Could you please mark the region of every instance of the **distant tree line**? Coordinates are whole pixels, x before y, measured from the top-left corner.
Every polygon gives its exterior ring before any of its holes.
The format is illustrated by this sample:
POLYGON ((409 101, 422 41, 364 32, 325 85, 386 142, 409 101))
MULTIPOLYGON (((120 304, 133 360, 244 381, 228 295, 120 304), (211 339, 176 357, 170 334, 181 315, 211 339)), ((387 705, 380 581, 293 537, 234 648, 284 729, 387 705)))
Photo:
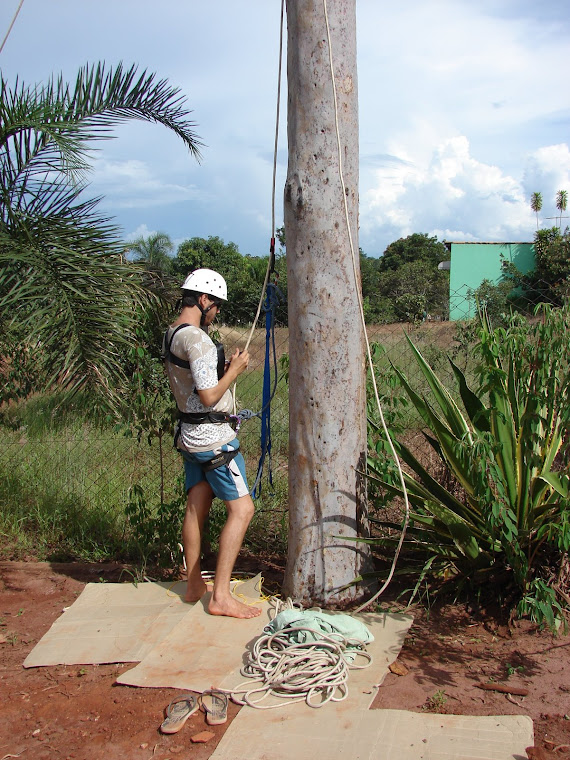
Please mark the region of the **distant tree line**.
MULTIPOLYGON (((449 273, 438 269, 438 264, 448 258, 448 252, 443 243, 425 234, 414 234, 390 244, 380 258, 370 257, 360 250, 360 261, 365 318, 368 323, 415 322, 427 319, 447 319, 449 292, 449 273)), ((220 237, 192 238, 183 242, 178 248, 176 255, 172 255, 173 246, 168 236, 162 232, 145 238, 140 238, 127 246, 128 253, 161 280, 165 294, 171 303, 175 303, 180 293, 180 285, 189 272, 200 267, 208 267, 220 272, 226 278, 228 285, 228 302, 222 309, 221 320, 229 325, 250 324, 254 318, 261 294, 269 257, 242 255, 234 242, 225 243, 220 237)), ((277 254, 271 281, 275 282, 280 292, 280 300, 276 315, 276 324, 287 325, 287 279, 284 232, 282 228, 277 232, 281 247, 277 254)))
MULTIPOLYGON (((143 264, 155 280, 160 282, 164 298, 173 308, 180 297, 181 285, 189 273, 198 268, 210 268, 216 270, 226 279, 228 287, 228 302, 223 304, 218 321, 230 325, 245 325, 253 323, 261 295, 269 260, 269 255, 262 257, 241 254, 235 242, 224 242, 219 236, 211 236, 207 238, 193 237, 181 243, 175 255, 171 255, 173 247, 169 237, 163 233, 157 233, 146 238, 140 238, 126 245, 127 258, 130 254, 138 264, 143 264)), ((287 278, 285 257, 281 251, 276 257, 271 282, 276 283, 281 295, 276 312, 276 325, 287 325, 287 278)))
POLYGON ((366 323, 418 322, 428 319, 447 319, 449 306, 449 271, 438 269, 439 262, 449 259, 449 252, 443 243, 425 234, 416 233, 389 244, 381 258, 372 258, 361 252, 360 260, 366 323))

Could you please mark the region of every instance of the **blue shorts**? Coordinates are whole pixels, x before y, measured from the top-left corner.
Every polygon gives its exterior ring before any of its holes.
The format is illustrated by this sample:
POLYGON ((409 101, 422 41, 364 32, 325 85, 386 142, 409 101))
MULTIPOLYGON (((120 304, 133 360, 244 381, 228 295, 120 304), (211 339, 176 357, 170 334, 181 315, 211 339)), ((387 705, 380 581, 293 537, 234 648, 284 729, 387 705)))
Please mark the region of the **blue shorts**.
POLYGON ((180 451, 183 457, 185 473, 185 485, 187 493, 194 486, 203 481, 207 481, 210 485, 215 496, 224 501, 234 500, 249 494, 249 489, 247 483, 244 458, 240 452, 227 464, 207 472, 203 471, 200 465, 209 462, 217 455, 224 451, 231 451, 239 448, 239 442, 237 438, 228 443, 209 451, 190 452, 180 451))

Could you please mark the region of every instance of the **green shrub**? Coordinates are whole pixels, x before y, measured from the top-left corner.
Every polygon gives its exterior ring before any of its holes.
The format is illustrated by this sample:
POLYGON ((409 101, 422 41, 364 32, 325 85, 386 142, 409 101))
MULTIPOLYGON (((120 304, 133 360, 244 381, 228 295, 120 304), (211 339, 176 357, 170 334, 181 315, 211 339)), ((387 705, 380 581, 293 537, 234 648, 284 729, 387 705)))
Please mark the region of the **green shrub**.
MULTIPOLYGON (((411 511, 411 520, 404 546, 409 567, 443 577, 481 582, 498 573, 507 572, 514 580, 520 602, 519 612, 551 625, 568 596, 558 585, 570 545, 569 464, 563 450, 570 428, 570 381, 568 347, 570 310, 543 306, 537 313, 539 320, 528 320, 513 314, 506 327, 493 330, 485 313, 480 313, 481 327, 476 350, 478 387, 471 389, 463 373, 450 359, 461 403, 457 403, 414 344, 408 339, 418 365, 430 392, 417 392, 400 369, 394 367, 395 377, 424 422, 426 442, 437 467, 436 473, 401 441, 394 441, 398 455, 409 469, 404 475, 411 511)), ((393 464, 386 460, 384 434, 376 424, 372 423, 376 453, 369 457, 369 474, 389 497, 404 496, 393 464)), ((387 534, 378 540, 380 546, 394 546, 396 538, 387 534)), ((383 528, 397 528, 393 521, 378 520, 383 528)))

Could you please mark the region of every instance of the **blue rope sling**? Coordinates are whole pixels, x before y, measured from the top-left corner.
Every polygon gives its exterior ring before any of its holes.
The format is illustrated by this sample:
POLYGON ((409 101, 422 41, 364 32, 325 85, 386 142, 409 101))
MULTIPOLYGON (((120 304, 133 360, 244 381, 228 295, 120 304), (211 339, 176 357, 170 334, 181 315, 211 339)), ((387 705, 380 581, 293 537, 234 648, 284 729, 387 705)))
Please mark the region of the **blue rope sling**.
POLYGON ((262 411, 257 415, 261 417, 261 435, 260 442, 261 452, 255 481, 251 492, 254 499, 259 498, 262 490, 261 481, 266 458, 268 466, 268 485, 273 486, 271 463, 271 402, 275 394, 278 380, 277 371, 277 362, 275 340, 275 313, 278 305, 284 296, 274 283, 267 283, 265 306, 265 321, 266 331, 265 354, 262 400, 262 411), (271 353, 273 357, 274 372, 273 383, 271 377, 271 353))

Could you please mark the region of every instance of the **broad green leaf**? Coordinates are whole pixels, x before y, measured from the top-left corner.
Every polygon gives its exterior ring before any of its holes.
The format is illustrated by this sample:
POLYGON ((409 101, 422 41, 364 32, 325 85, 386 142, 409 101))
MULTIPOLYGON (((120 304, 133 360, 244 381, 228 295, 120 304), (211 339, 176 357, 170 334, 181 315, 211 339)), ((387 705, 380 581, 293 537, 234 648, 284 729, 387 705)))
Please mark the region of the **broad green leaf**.
POLYGON ((461 412, 449 393, 415 345, 408 335, 405 336, 414 354, 418 364, 431 389, 447 423, 457 438, 471 437, 471 432, 467 423, 461 412))
POLYGON ((472 559, 476 559, 480 553, 479 546, 472 533, 470 526, 456 514, 450 510, 438 504, 432 503, 428 507, 439 520, 444 523, 449 530, 457 547, 467 556, 472 559))
POLYGON ((483 432, 488 432, 490 428, 488 419, 486 415, 486 408, 480 399, 468 386, 464 374, 450 358, 449 360, 458 383, 461 397, 470 420, 476 429, 483 432))
POLYGON ((552 472, 542 473, 539 479, 545 482, 559 494, 565 498, 569 498, 570 481, 570 477, 564 473, 552 472))
POLYGON ((509 502, 513 508, 518 511, 518 470, 519 464, 516 457, 517 447, 517 439, 514 427, 512 413, 507 397, 502 388, 496 388, 489 391, 489 403, 491 410, 491 431, 499 446, 496 457, 505 481, 509 502))
MULTIPOLYGON (((406 482, 406 486, 411 493, 426 500, 438 500, 455 510, 460 514, 467 516, 475 517, 475 515, 470 507, 466 506, 446 490, 436 479, 432 477, 419 461, 405 445, 394 439, 394 446, 398 455, 416 474, 423 485, 412 479, 405 472, 406 482)), ((398 488, 398 492, 403 496, 402 491, 398 488)))

